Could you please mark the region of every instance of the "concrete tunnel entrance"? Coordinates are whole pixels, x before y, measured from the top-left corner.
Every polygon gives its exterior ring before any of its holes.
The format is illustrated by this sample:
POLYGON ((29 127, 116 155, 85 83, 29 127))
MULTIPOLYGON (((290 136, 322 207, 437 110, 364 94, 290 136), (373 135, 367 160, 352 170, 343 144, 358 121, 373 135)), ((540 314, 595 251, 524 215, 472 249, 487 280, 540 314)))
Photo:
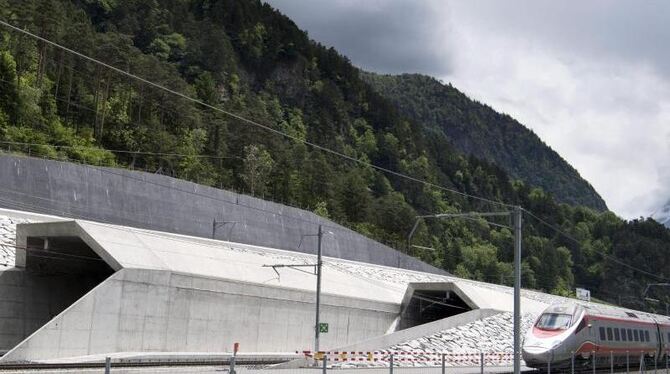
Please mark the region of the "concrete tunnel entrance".
POLYGON ((25 263, 9 271, 0 272, 0 292, 6 295, 4 316, 0 316, 0 323, 11 322, 14 327, 0 335, 0 356, 18 344, 114 273, 114 270, 85 243, 79 237, 34 237, 28 236, 24 246, 25 263))
POLYGON ((410 283, 403 300, 401 317, 397 330, 402 330, 461 314, 477 308, 453 283, 410 283))
POLYGON ((27 238, 26 259, 26 271, 44 275, 57 275, 78 278, 81 282, 95 286, 114 273, 113 269, 100 257, 79 237, 71 236, 45 237, 29 237, 27 238))

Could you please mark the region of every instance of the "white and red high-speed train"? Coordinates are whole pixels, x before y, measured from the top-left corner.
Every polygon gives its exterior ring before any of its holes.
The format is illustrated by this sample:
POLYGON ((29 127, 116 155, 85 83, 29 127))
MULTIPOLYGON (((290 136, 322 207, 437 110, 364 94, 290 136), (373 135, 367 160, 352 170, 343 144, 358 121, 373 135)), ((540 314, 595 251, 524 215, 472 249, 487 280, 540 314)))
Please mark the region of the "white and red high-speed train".
POLYGON ((574 354, 575 366, 593 366, 610 366, 611 356, 614 366, 639 365, 641 357, 652 362, 656 359, 664 364, 670 348, 670 317, 593 304, 581 305, 574 302, 550 306, 542 313, 527 334, 523 343, 522 355, 527 366, 545 370, 550 362, 551 367, 570 367, 574 354))

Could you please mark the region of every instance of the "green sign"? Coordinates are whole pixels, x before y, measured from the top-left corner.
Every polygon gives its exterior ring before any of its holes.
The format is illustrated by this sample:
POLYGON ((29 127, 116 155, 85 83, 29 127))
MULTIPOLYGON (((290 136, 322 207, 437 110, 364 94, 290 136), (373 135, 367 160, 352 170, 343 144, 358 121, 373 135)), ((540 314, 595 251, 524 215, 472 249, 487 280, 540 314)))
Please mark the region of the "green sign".
POLYGON ((329 326, 328 323, 319 323, 319 333, 328 333, 329 326))

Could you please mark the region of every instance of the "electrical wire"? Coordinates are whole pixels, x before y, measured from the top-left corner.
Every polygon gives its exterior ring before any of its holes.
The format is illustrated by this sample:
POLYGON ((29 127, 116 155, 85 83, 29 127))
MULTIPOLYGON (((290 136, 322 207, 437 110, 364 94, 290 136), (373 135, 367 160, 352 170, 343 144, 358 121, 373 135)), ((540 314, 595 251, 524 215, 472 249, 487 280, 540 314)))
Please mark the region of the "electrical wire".
POLYGON ((152 152, 140 151, 133 151, 110 149, 95 147, 58 145, 35 143, 20 142, 6 141, 0 141, 0 144, 23 146, 38 146, 51 147, 57 149, 87 150, 107 151, 113 153, 129 154, 150 156, 167 157, 195 158, 216 159, 232 159, 243 160, 244 158, 237 156, 222 156, 200 155, 189 154, 171 153, 152 152))
MULTIPOLYGON (((399 172, 379 166, 303 139, 294 136, 234 113, 204 102, 200 100, 123 70, 99 60, 13 25, 0 19, 0 25, 48 44, 84 59, 109 69, 117 73, 128 77, 196 104, 221 113, 250 125, 257 127, 299 143, 303 143, 316 149, 339 157, 352 162, 392 175, 464 197, 506 207, 512 207, 514 205, 474 195, 440 185, 399 172)), ((605 257, 621 265, 660 280, 670 280, 670 279, 659 276, 628 264, 605 253, 600 252, 605 257)), ((579 244, 580 242, 561 230, 538 217, 524 208, 524 211, 542 223, 567 238, 579 244)))
POLYGON ((506 207, 513 207, 513 205, 490 199, 470 194, 420 179, 406 174, 382 167, 337 151, 304 139, 294 136, 247 118, 241 115, 226 110, 167 87, 118 68, 114 66, 57 43, 15 26, 1 19, 0 24, 10 29, 31 37, 84 59, 109 69, 117 73, 131 78, 158 89, 169 93, 196 104, 221 113, 250 125, 260 128, 298 143, 302 143, 324 152, 331 154, 352 162, 392 175, 464 197, 506 207))
MULTIPOLYGON (((670 278, 663 277, 634 266, 627 263, 613 256, 602 251, 595 250, 596 252, 601 254, 605 258, 611 261, 635 271, 639 273, 647 275, 656 279, 666 281, 670 281, 670 278)), ((581 247, 580 241, 575 238, 558 227, 539 217, 533 213, 526 209, 522 208, 523 211, 535 219, 540 223, 550 228, 567 239, 573 242, 581 247)))

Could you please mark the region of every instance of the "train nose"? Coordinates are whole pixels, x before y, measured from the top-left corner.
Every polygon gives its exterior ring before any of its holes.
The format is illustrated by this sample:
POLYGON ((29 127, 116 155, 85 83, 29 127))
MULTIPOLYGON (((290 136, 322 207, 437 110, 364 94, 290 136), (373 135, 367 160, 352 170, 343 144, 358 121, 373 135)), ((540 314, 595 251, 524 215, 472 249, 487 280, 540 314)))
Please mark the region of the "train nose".
POLYGON ((539 364, 545 364, 548 362, 553 361, 553 351, 545 347, 531 346, 525 346, 522 350, 522 356, 524 360, 528 366, 533 366, 539 364))

